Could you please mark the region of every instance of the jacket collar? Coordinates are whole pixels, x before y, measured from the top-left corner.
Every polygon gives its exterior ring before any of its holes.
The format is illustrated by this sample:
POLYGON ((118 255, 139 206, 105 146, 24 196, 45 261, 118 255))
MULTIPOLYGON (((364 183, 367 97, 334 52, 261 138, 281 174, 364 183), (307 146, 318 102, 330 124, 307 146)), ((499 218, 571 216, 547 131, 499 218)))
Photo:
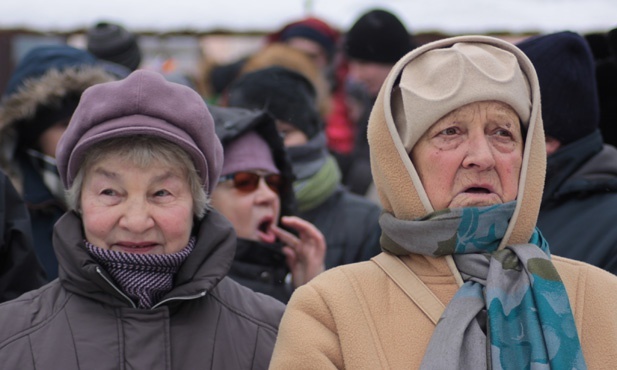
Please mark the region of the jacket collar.
MULTIPOLYGON (((202 296, 214 288, 222 278, 226 276, 234 257, 236 242, 235 234, 231 225, 226 219, 217 212, 212 209, 196 227, 196 243, 194 249, 185 261, 176 275, 173 289, 163 297, 162 301, 177 299, 183 299, 202 296)), ((61 284, 69 291, 114 306, 131 306, 127 299, 113 283, 112 279, 94 259, 89 255, 84 246, 84 238, 82 221, 78 214, 72 211, 66 213, 57 223, 54 228, 53 244, 59 263, 59 277, 61 284)))

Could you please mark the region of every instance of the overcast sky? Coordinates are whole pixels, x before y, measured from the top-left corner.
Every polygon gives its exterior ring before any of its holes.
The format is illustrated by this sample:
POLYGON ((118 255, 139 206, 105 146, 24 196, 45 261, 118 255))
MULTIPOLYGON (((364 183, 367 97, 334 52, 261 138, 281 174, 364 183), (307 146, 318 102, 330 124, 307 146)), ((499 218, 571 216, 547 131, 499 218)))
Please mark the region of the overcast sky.
POLYGON ((617 27, 617 0, 380 0, 164 0, 0 0, 0 28, 28 28, 46 31, 68 31, 85 28, 97 21, 104 19, 119 22, 136 31, 150 31, 161 32, 179 30, 193 30, 204 32, 216 29, 226 29, 243 32, 247 31, 270 32, 289 22, 310 14, 321 17, 339 29, 347 29, 360 14, 370 8, 380 6, 398 14, 412 32, 427 32, 436 31, 450 34, 500 32, 522 33, 527 32, 552 32, 566 29, 583 33, 602 31, 617 27))

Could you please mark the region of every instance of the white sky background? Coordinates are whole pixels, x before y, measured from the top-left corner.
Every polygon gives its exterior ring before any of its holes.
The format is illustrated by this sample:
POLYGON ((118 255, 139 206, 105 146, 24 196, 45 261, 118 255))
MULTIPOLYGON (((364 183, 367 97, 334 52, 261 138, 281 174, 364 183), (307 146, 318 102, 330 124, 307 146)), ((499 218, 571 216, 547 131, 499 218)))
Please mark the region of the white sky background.
POLYGON ((380 0, 163 0, 0 0, 0 29, 23 28, 45 31, 69 31, 87 28, 95 22, 103 19, 121 23, 131 30, 138 32, 150 31, 157 32, 192 30, 203 32, 220 29, 241 32, 271 32, 290 22, 311 14, 322 18, 341 30, 348 29, 361 14, 370 8, 379 6, 394 12, 402 19, 411 33, 431 32, 435 31, 450 34, 500 32, 520 33, 531 32, 552 32, 566 30, 585 33, 605 31, 617 27, 617 0, 380 0))

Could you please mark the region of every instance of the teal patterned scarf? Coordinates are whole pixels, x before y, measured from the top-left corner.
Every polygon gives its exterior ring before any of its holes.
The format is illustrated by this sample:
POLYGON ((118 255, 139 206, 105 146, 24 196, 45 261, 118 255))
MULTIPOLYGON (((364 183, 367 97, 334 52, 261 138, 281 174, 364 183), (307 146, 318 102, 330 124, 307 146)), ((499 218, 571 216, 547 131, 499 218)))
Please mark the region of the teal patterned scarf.
POLYGON ((465 282, 447 306, 435 329, 423 359, 421 369, 505 369, 586 369, 577 331, 565 288, 551 260, 547 242, 536 228, 528 244, 512 245, 498 251, 517 202, 485 207, 450 209, 432 213, 415 221, 402 221, 387 213, 382 214, 380 222, 384 235, 384 248, 396 254, 411 253, 436 257, 452 255, 465 282))

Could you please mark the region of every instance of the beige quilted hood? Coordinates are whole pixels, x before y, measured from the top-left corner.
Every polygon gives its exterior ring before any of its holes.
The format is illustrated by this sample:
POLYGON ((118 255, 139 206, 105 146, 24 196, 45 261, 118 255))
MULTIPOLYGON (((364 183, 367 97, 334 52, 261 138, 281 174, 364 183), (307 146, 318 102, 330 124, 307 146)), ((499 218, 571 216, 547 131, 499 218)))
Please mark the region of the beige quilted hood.
MULTIPOLYGON (((443 107, 439 105, 425 106, 413 108, 406 107, 404 113, 399 109, 394 107, 393 99, 401 99, 397 92, 404 73, 408 73, 411 68, 405 69, 411 61, 415 61, 429 51, 440 49, 456 48, 458 43, 472 43, 486 50, 493 50, 502 55, 506 55, 515 67, 518 63, 526 88, 517 90, 516 94, 522 94, 525 101, 530 103, 514 107, 523 121, 523 125, 527 128, 516 208, 511 222, 501 245, 523 243, 528 242, 535 227, 541 201, 545 175, 546 157, 544 135, 541 116, 539 83, 534 69, 528 58, 515 45, 496 38, 485 36, 461 36, 441 40, 424 45, 405 55, 391 70, 378 95, 369 120, 368 136, 373 177, 384 210, 403 220, 411 220, 425 215, 433 210, 416 170, 409 157, 406 146, 413 145, 418 138, 430 125, 424 124, 420 129, 417 117, 425 117, 424 122, 435 122, 451 109, 447 107, 447 111, 434 113, 431 107, 443 107), (401 124, 400 114, 410 118, 401 124)), ((465 78, 469 78, 467 71, 456 73, 447 73, 431 81, 427 79, 427 88, 435 90, 434 84, 440 84, 444 78, 450 78, 455 75, 461 78, 457 94, 468 89, 475 89, 479 87, 465 82, 465 78)), ((478 100, 498 100, 514 104, 501 94, 499 85, 487 86, 476 96, 484 96, 478 100)), ((454 101, 453 109, 473 101, 460 101, 450 98, 448 102, 454 101)), ((456 62, 452 68, 457 68, 456 62)))

